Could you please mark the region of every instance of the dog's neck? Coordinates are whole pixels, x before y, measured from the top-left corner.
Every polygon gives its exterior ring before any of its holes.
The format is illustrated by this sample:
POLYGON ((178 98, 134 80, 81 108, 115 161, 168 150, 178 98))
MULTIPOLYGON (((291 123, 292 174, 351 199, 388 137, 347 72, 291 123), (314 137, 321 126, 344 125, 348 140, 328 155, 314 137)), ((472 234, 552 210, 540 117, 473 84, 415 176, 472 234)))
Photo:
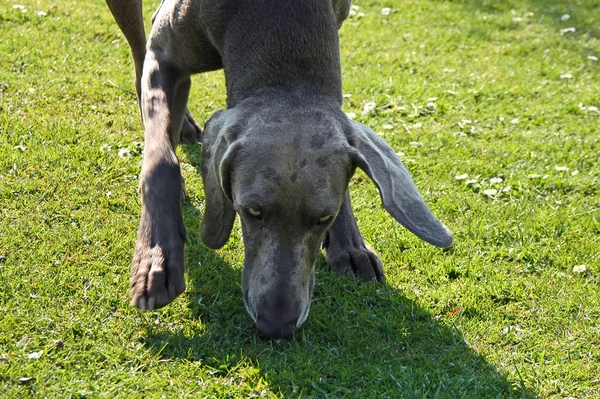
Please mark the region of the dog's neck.
POLYGON ((243 100, 273 88, 292 87, 301 87, 303 91, 333 98, 341 106, 342 96, 341 68, 339 49, 339 41, 335 17, 330 2, 319 0, 287 1, 248 1, 248 6, 236 11, 231 17, 225 46, 222 53, 228 94, 228 108, 233 107, 243 100))

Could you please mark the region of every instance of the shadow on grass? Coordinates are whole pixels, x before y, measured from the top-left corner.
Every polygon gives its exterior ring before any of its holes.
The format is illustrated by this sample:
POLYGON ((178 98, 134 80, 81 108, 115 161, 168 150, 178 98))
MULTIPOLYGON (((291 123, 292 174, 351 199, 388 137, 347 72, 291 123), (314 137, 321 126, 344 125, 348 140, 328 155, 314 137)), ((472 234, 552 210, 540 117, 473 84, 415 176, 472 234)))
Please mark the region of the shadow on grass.
POLYGON ((389 286, 360 283, 351 278, 340 278, 325 270, 323 264, 319 265, 318 282, 309 319, 290 341, 271 341, 259 337, 244 308, 239 287, 240 272, 218 261, 211 266, 189 271, 191 300, 188 305, 205 328, 172 334, 160 326, 149 324, 146 337, 148 345, 162 357, 199 362, 213 369, 215 377, 227 377, 234 374, 240 365, 257 367, 273 391, 288 397, 292 395, 370 397, 461 397, 484 398, 507 397, 535 397, 533 393, 523 389, 518 383, 509 381, 467 344, 459 330, 436 320, 417 304, 389 286), (215 279, 220 279, 222 291, 215 291, 215 279))
POLYGON ((230 265, 217 253, 204 247, 197 236, 200 212, 187 202, 184 206, 184 217, 190 239, 187 247, 189 315, 187 320, 179 320, 183 325, 188 321, 190 326, 172 333, 168 326, 151 324, 147 326, 145 341, 149 347, 163 358, 198 362, 208 368, 215 379, 239 376, 240 368, 258 369, 262 377, 274 392, 284 396, 353 397, 441 397, 456 398, 535 397, 534 393, 526 390, 519 382, 510 381, 465 342, 463 335, 451 323, 438 320, 401 292, 386 284, 362 283, 351 277, 339 277, 329 271, 321 256, 317 266, 317 280, 310 315, 304 326, 288 341, 267 340, 260 337, 245 310, 240 289, 242 271, 230 265))

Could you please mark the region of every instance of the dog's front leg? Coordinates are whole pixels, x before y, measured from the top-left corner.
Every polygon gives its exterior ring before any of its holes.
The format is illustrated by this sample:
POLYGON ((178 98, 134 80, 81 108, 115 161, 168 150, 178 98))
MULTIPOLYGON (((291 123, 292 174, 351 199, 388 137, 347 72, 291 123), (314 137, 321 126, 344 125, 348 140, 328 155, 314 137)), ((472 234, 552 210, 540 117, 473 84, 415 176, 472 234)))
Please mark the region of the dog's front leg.
POLYGON ((142 93, 141 102, 143 115, 145 140, 143 165, 140 177, 140 188, 142 199, 142 210, 141 221, 132 264, 130 291, 133 305, 141 309, 152 310, 168 304, 185 289, 184 272, 184 254, 185 232, 180 203, 182 184, 180 168, 175 152, 186 108, 186 104, 190 86, 190 77, 183 74, 164 57, 165 52, 159 49, 150 49, 146 56, 142 81, 142 93))
POLYGON ((348 275, 354 275, 363 280, 383 282, 385 279, 382 264, 376 252, 366 244, 358 228, 351 205, 349 191, 347 189, 344 200, 337 218, 326 233, 323 245, 326 251, 326 260, 337 274, 348 275))

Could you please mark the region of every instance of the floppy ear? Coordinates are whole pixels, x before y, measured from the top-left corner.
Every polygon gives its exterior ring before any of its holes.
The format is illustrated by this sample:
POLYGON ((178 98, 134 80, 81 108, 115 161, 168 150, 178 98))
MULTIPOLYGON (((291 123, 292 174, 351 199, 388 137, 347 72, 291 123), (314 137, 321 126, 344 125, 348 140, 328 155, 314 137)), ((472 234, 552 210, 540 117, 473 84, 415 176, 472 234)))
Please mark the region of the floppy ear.
POLYGON ((453 242, 453 236, 447 227, 437 220, 425 203, 411 177, 408 171, 394 151, 386 142, 366 126, 351 120, 353 137, 348 140, 357 151, 356 158, 357 164, 374 182, 378 188, 385 208, 396 220, 410 231, 428 243, 444 248, 451 246, 453 242))
POLYGON ((201 171, 205 195, 205 208, 200 229, 201 239, 207 247, 214 249, 220 248, 228 241, 236 215, 231 198, 231 189, 229 179, 229 167, 237 146, 227 138, 227 120, 229 111, 222 110, 215 113, 206 124, 203 133, 203 143, 201 163, 201 171))

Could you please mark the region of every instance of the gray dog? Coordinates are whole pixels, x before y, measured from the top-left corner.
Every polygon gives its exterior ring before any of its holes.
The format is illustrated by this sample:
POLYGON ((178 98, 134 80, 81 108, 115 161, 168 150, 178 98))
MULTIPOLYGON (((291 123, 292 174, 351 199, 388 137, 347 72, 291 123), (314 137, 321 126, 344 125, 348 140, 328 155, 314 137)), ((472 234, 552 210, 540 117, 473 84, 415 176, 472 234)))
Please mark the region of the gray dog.
POLYGON ((396 220, 423 240, 443 248, 452 245, 453 235, 428 209, 407 171, 392 148, 368 127, 349 119, 342 110, 342 89, 338 29, 349 13, 350 0, 164 0, 156 14, 147 46, 144 34, 140 0, 106 0, 130 45, 135 63, 145 135, 144 159, 140 180, 142 215, 132 266, 130 292, 133 306, 150 310, 165 306, 184 290, 184 245, 186 237, 180 205, 183 182, 175 150, 181 136, 194 138, 200 131, 186 109, 191 74, 224 68, 227 88, 227 109, 216 112, 207 123, 203 132, 201 170, 205 193, 205 210, 201 225, 201 238, 209 248, 220 248, 227 242, 237 213, 241 219, 245 249, 242 290, 246 308, 261 333, 269 337, 287 337, 307 319, 315 277, 314 265, 322 245, 327 251, 326 259, 338 274, 353 274, 364 280, 384 281, 383 269, 377 254, 365 244, 356 224, 348 191, 348 182, 357 167, 363 170, 377 185, 385 208, 396 220))

